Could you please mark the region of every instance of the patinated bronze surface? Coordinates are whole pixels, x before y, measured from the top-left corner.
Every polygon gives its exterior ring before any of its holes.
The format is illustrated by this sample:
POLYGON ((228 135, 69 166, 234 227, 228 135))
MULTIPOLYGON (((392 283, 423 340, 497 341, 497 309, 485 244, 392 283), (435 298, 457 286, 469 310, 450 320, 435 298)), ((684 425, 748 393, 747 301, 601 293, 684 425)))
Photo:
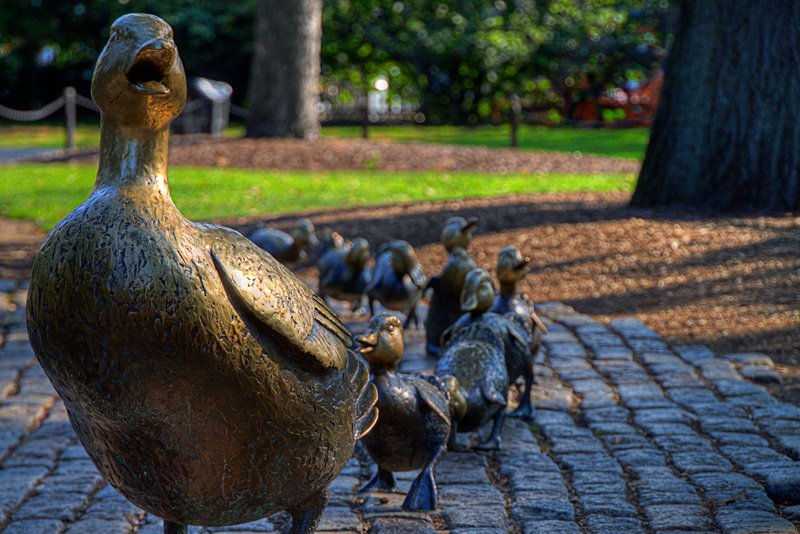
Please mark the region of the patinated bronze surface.
POLYGON ((510 246, 501 250, 497 258, 496 275, 500 283, 500 290, 489 311, 503 315, 510 321, 518 323, 517 331, 524 339, 524 345, 527 349, 516 345, 506 354, 509 377, 513 384, 521 376, 524 382, 524 394, 521 393, 519 406, 510 416, 528 419, 532 417, 532 410, 530 393, 534 378, 534 358, 540 347, 542 334, 546 332, 545 326, 535 314, 533 305, 525 295, 521 295, 516 292, 516 284, 526 276, 529 271, 530 258, 522 255, 516 247, 510 246))
MULTIPOLYGON (((462 417, 452 419, 451 447, 455 442, 455 432, 464 432, 476 430, 490 419, 495 419, 491 433, 478 447, 484 449, 495 449, 500 447, 500 436, 506 403, 506 394, 509 384, 505 355, 508 323, 502 316, 487 312, 493 303, 495 294, 488 272, 475 268, 467 275, 461 299, 464 315, 444 333, 445 349, 434 371, 438 375, 453 375, 458 384, 450 384, 451 395, 465 399, 467 404, 462 417)), ((452 406, 454 412, 458 406, 452 406)))
POLYGON ((361 491, 368 491, 375 487, 385 490, 393 490, 395 485, 393 471, 422 470, 411 486, 403 505, 406 510, 436 510, 437 492, 434 477, 434 468, 445 449, 450 431, 450 410, 445 386, 435 377, 424 378, 396 371, 404 352, 403 328, 399 318, 389 313, 382 313, 371 320, 365 333, 358 338, 361 354, 367 359, 374 374, 373 381, 378 391, 378 408, 380 417, 374 429, 363 440, 370 455, 378 466, 378 473, 361 491))
POLYGON ((30 340, 40 362, 63 400, 77 435, 105 479, 136 505, 165 519, 165 530, 180 530, 184 524, 226 525, 254 520, 286 508, 291 514, 293 533, 312 532, 326 503, 328 486, 350 458, 355 442, 375 424, 377 394, 361 358, 349 350, 350 334, 326 304, 271 256, 230 228, 188 221, 173 205, 167 182, 168 125, 185 103, 185 78, 168 23, 152 15, 132 14, 117 19, 95 69, 91 92, 102 113, 101 156, 96 182, 90 197, 57 226, 47 238, 34 262, 27 307, 30 340))
POLYGON ((377 301, 390 310, 398 311, 406 315, 404 327, 409 328, 412 323, 418 327, 417 306, 426 283, 425 275, 420 265, 413 247, 405 241, 397 240, 390 243, 377 257, 375 272, 371 283, 367 291, 370 305, 370 313, 374 315, 374 302, 377 301))
POLYGON ((438 275, 431 277, 427 286, 432 291, 429 309, 425 324, 426 332, 426 352, 432 356, 440 356, 442 349, 439 342, 443 332, 460 317, 461 313, 459 301, 466 274, 476 267, 474 261, 468 256, 467 251, 477 219, 473 218, 467 220, 461 217, 451 217, 445 223, 442 230, 441 239, 443 245, 449 253, 449 258, 443 269, 438 275))
POLYGON ((318 263, 319 281, 318 285, 320 295, 324 298, 331 297, 350 302, 353 310, 358 309, 361 305, 372 277, 372 271, 369 266, 370 254, 369 242, 362 238, 356 238, 351 242, 338 247, 332 247, 320 256, 318 263))
POLYGON ((313 223, 308 219, 301 219, 290 234, 274 228, 261 228, 250 234, 249 238, 258 246, 268 252, 281 263, 288 265, 301 261, 307 257, 309 249, 316 246, 320 243, 316 237, 313 223))

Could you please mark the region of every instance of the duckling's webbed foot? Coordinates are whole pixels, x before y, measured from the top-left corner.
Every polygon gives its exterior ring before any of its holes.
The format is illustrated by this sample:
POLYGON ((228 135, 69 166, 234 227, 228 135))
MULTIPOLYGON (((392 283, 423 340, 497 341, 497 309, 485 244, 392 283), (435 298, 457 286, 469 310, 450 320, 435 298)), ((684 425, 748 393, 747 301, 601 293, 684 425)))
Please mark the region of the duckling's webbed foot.
POLYGON ((434 476, 434 468, 445 448, 440 445, 434 452, 428 465, 424 468, 413 482, 402 505, 402 509, 410 511, 421 510, 429 511, 436 510, 437 506, 438 494, 434 476))
POLYGON ((487 439, 479 443, 475 448, 478 450, 498 450, 501 448, 502 442, 500 435, 505 418, 505 411, 501 410, 495 418, 491 432, 487 439))
POLYGON ((292 519, 291 527, 288 534, 310 534, 314 532, 326 505, 328 500, 328 489, 326 486, 322 491, 314 495, 305 501, 295 504, 292 508, 286 509, 292 519))
POLYGON ((420 323, 417 314, 417 308, 416 303, 409 311, 406 316, 406 319, 403 325, 404 329, 408 329, 411 328, 412 323, 416 328, 420 328, 420 323))
POLYGON ((375 476, 366 484, 358 490, 358 493, 365 493, 375 489, 386 492, 393 491, 396 487, 396 482, 392 471, 383 469, 379 467, 375 476))
POLYGON ((188 526, 183 524, 177 523, 172 522, 167 520, 163 520, 163 534, 188 534, 188 526))
POLYGON ((514 418, 520 418, 527 422, 533 422, 533 411, 531 397, 531 386, 533 383, 533 373, 531 372, 525 379, 524 392, 520 391, 520 405, 508 416, 514 418))

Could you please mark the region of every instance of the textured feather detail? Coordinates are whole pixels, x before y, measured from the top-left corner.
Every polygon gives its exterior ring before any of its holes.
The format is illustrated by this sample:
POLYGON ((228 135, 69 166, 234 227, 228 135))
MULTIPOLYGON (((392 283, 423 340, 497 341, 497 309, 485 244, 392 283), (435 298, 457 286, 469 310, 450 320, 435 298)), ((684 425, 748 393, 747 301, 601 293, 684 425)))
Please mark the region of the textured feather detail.
POLYGON ((356 421, 355 428, 355 439, 359 439, 369 433, 376 423, 378 419, 378 410, 376 405, 378 398, 378 393, 376 387, 370 380, 369 371, 366 363, 360 356, 350 353, 351 360, 348 363, 349 371, 351 371, 350 381, 354 387, 354 391, 360 391, 355 404, 356 421))
POLYGON ((426 380, 416 379, 423 383, 415 383, 414 385, 419 397, 429 409, 431 409, 443 422, 449 422, 448 396, 440 382, 438 386, 426 380), (437 389, 440 394, 437 396, 437 389), (429 385, 433 387, 426 387, 429 385))

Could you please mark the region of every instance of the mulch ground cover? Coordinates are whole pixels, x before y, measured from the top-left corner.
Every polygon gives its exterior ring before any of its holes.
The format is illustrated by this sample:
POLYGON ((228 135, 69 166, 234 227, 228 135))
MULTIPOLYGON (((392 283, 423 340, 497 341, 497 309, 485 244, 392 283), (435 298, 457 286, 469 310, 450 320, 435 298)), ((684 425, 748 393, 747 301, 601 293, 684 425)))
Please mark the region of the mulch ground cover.
MULTIPOLYGON (((350 238, 366 237, 374 247, 391 238, 404 239, 416 247, 426 273, 435 274, 445 262, 445 252, 438 242, 440 225, 450 215, 477 216, 480 221, 470 252, 480 266, 492 270, 498 250, 512 244, 533 258, 534 270, 520 288, 537 301, 559 300, 600 319, 633 315, 672 341, 706 343, 718 352, 764 352, 775 358, 786 381, 780 394, 795 401, 800 399, 800 216, 716 216, 673 210, 646 210, 629 208, 627 193, 575 193, 569 194, 530 195, 308 213, 320 229, 331 228, 350 238)), ((423 169, 505 172, 635 172, 636 162, 597 157, 446 146, 379 143, 357 140, 326 140, 317 142, 233 140, 218 143, 195 139, 177 142, 171 154, 171 164, 216 165, 286 169, 364 168, 371 150, 380 154, 378 168, 390 170, 423 169)), ((24 278, 41 235, 27 225, 5 221, 0 227, 0 276, 24 278)), ((301 214, 268 219, 267 223, 288 229, 301 214)), ((223 222, 248 233, 258 221, 242 219, 223 222)))

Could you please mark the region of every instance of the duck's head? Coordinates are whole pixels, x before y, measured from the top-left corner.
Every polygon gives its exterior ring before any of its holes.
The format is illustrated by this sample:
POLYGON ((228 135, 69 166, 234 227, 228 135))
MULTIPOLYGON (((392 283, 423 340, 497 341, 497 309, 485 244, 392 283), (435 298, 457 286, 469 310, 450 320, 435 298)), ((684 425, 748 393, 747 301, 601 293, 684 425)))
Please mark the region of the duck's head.
POLYGON ((391 263, 393 270, 400 275, 404 275, 410 273, 413 268, 419 263, 413 247, 407 242, 403 240, 395 240, 390 244, 391 263))
POLYGON ((98 59, 92 80, 91 93, 105 120, 111 121, 134 129, 161 130, 177 117, 186 102, 186 76, 173 39, 172 28, 161 18, 147 14, 128 14, 117 19, 111 27, 109 40, 98 59))
POLYGON ((457 247, 467 249, 472 239, 472 235, 479 219, 472 217, 468 219, 459 216, 449 217, 444 224, 441 235, 441 242, 448 252, 457 247))
POLYGON ((502 249, 498 255, 496 270, 496 276, 501 283, 515 283, 523 279, 529 271, 530 257, 523 255, 515 246, 509 246, 502 249))
POLYGON ((461 294, 461 310, 464 312, 483 312, 487 311, 492 307, 495 297, 495 290, 493 286, 491 278, 488 272, 482 269, 474 269, 467 274, 461 294))
POLYGON ((292 232, 292 237, 297 244, 303 249, 317 246, 319 242, 315 234, 315 228, 313 223, 309 219, 305 218, 299 221, 297 227, 292 232))
POLYGON ((363 269, 369 260, 370 258, 370 249, 368 241, 362 238, 355 238, 352 243, 346 258, 346 261, 349 266, 355 269, 363 269))
POLYGON ((399 362, 403 356, 404 348, 402 323, 398 317, 390 313, 382 313, 371 318, 365 333, 356 338, 360 346, 359 351, 374 369, 396 369, 399 362))

